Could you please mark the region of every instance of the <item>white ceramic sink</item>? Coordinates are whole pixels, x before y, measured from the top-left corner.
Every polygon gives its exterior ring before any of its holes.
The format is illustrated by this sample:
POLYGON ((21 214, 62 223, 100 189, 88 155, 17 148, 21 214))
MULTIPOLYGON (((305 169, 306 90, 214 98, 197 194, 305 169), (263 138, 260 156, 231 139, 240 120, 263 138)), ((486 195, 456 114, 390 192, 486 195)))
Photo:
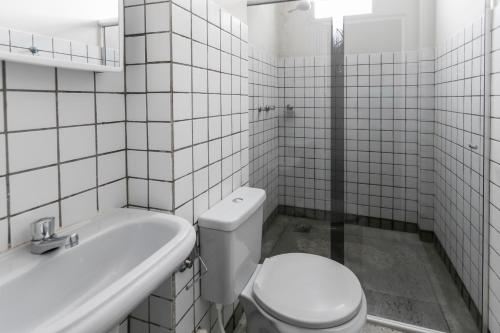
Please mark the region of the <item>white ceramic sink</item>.
POLYGON ((171 215, 132 209, 117 209, 64 230, 61 234, 75 232, 79 234, 80 244, 70 249, 62 248, 48 254, 38 255, 31 254, 28 245, 10 251, 0 256, 0 331, 13 333, 34 332, 104 332, 111 328, 135 308, 144 298, 158 287, 162 281, 179 268, 179 267, 192 250, 196 239, 194 227, 184 219, 171 215))

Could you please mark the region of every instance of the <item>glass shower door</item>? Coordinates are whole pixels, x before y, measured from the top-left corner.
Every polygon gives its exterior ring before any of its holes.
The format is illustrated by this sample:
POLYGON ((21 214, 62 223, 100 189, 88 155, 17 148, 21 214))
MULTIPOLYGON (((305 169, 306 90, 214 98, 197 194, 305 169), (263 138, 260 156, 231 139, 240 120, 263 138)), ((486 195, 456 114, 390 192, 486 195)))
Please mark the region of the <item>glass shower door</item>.
POLYGON ((483 76, 481 69, 484 59, 484 16, 475 17, 448 36, 440 21, 434 32, 424 28, 431 23, 426 18, 440 17, 439 8, 424 5, 418 1, 399 1, 373 2, 373 14, 345 17, 343 24, 345 60, 344 64, 345 190, 344 262, 359 278, 366 294, 369 314, 381 318, 446 332, 477 332, 482 302, 482 256, 481 225, 483 221, 483 140, 484 106, 483 76))
MULTIPOLYGON (((357 275, 366 294, 370 319, 385 323, 395 322, 447 332, 478 332, 482 306, 482 242, 484 187, 484 71, 485 37, 483 11, 475 11, 458 6, 452 10, 425 0, 374 0, 369 14, 348 7, 368 1, 314 0, 309 7, 302 0, 250 6, 248 10, 249 35, 250 185, 266 189, 267 193, 262 258, 285 253, 302 252, 324 256, 343 263, 357 275), (441 20, 447 13, 468 16, 451 28, 448 20, 441 20), (340 19, 338 14, 347 8, 354 14, 340 19)), ((464 1, 473 8, 475 0, 464 1)))

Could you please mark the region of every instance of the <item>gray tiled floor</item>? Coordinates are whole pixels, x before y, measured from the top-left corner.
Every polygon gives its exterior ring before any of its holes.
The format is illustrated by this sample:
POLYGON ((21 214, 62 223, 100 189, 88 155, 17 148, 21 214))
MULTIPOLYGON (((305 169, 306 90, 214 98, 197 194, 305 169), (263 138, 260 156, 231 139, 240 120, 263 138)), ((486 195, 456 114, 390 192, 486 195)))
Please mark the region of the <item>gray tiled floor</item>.
MULTIPOLYGON (((368 310, 370 314, 415 325, 453 333, 473 333, 478 331, 452 280, 432 244, 421 242, 416 234, 406 233, 352 225, 345 225, 345 263, 359 278, 368 300, 368 310)), ((305 252, 330 257, 331 246, 330 237, 330 226, 328 222, 279 215, 271 223, 264 233, 263 244, 263 258, 283 253, 296 252, 305 252)))

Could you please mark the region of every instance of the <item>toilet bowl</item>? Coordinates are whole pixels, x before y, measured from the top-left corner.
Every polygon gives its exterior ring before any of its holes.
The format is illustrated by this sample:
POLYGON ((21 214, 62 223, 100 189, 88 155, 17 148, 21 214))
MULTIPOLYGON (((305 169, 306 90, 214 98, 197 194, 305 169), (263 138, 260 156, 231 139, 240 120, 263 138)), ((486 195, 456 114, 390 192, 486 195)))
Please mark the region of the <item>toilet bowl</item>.
POLYGON ((262 235, 264 191, 260 189, 241 187, 199 217, 201 255, 205 261, 208 270, 201 280, 201 295, 205 300, 218 304, 226 305, 233 304, 239 297, 247 318, 247 333, 319 333, 323 332, 352 333, 361 332, 366 320, 367 308, 366 299, 358 279, 348 268, 330 259, 312 254, 296 253, 283 254, 268 258, 260 265, 262 235))
POLYGON ((344 266, 326 258, 310 254, 291 253, 276 256, 266 259, 263 264, 258 266, 256 270, 240 295, 240 300, 247 318, 247 332, 292 333, 334 332, 339 333, 360 332, 365 323, 367 311, 366 299, 359 282, 355 275, 344 266))

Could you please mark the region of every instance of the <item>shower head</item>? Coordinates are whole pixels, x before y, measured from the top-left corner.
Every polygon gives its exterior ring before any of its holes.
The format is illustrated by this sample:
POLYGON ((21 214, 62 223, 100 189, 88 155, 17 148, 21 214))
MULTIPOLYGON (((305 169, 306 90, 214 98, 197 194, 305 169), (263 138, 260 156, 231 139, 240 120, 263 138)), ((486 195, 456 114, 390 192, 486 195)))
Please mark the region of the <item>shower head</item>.
POLYGON ((288 13, 291 13, 295 11, 307 11, 311 9, 312 5, 311 0, 301 0, 295 8, 288 11, 288 13))

